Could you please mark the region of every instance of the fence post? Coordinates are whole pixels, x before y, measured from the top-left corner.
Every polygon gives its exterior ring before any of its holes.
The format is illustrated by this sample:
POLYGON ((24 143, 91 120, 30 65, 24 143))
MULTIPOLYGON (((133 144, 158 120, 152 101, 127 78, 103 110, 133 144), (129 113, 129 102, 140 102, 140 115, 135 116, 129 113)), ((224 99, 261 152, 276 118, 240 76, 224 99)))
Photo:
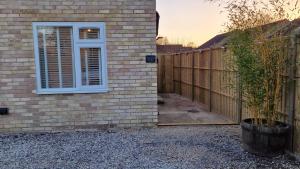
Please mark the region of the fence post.
POLYGON ((170 71, 172 74, 172 80, 169 82, 173 83, 170 85, 171 88, 169 92, 172 93, 174 93, 174 59, 173 55, 168 56, 170 57, 171 61, 170 60, 171 65, 170 68, 171 70, 170 71))
POLYGON ((212 48, 208 49, 210 50, 209 63, 209 112, 213 111, 212 110, 212 61, 213 53, 212 48))
POLYGON ((160 78, 161 82, 162 88, 161 87, 162 93, 165 93, 166 87, 165 70, 166 72, 165 65, 165 55, 161 55, 161 62, 160 60, 161 66, 161 70, 160 74, 161 76, 161 80, 160 78))
POLYGON ((180 59, 179 74, 180 78, 179 79, 179 85, 180 83, 179 90, 179 95, 182 95, 182 54, 179 54, 180 59))
POLYGON ((176 93, 176 87, 175 74, 175 64, 176 54, 171 54, 172 56, 173 61, 172 59, 173 63, 172 68, 173 74, 173 92, 176 93))
POLYGON ((195 53, 193 50, 192 55, 192 101, 196 100, 195 99, 195 53))
POLYGON ((298 40, 300 33, 300 28, 299 28, 294 31, 290 40, 291 41, 289 59, 290 60, 289 63, 290 64, 288 70, 288 103, 287 107, 288 115, 288 122, 291 127, 290 139, 289 146, 289 151, 293 152, 294 150, 294 126, 295 110, 296 90, 296 82, 295 78, 296 70, 296 57, 298 53, 298 49, 297 49, 299 42, 298 44, 299 38, 298 40))

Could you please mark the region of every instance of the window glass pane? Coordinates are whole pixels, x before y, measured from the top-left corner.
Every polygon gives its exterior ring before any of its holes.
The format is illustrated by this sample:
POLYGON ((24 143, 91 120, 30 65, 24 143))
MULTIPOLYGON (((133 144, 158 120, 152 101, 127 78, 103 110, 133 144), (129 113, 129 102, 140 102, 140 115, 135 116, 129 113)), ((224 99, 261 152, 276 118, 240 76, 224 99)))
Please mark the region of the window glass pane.
POLYGON ((46 26, 48 27, 38 27, 38 36, 39 58, 40 63, 41 85, 42 88, 71 88, 75 87, 74 76, 73 60, 72 33, 72 27, 52 27, 46 26))
POLYGON ((85 86, 96 85, 100 85, 102 84, 101 73, 100 75, 101 66, 101 62, 100 64, 101 58, 100 53, 100 48, 81 48, 80 51, 81 68, 82 80, 82 85, 85 86))
POLYGON ((80 39, 99 39, 100 35, 100 30, 97 28, 85 28, 83 29, 79 29, 80 39))

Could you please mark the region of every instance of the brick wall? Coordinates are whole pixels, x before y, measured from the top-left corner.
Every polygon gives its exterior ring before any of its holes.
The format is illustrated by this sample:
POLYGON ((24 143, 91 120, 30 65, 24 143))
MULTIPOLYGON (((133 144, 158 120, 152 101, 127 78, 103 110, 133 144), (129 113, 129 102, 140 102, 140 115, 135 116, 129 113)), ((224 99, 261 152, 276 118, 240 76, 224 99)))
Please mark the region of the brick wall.
POLYGON ((0 131, 10 131, 14 132, 25 131, 46 131, 89 128, 95 128, 113 124, 121 127, 132 126, 153 126, 157 121, 157 107, 156 103, 157 95, 156 64, 145 64, 145 54, 156 54, 155 39, 156 33, 155 16, 155 0, 48 0, 0 0, 0 107, 7 107, 11 110, 9 116, 0 116, 0 131), (32 28, 32 22, 42 22, 45 21, 69 21, 93 21, 106 23, 109 93, 99 94, 71 94, 39 95, 35 94, 36 86, 32 28))

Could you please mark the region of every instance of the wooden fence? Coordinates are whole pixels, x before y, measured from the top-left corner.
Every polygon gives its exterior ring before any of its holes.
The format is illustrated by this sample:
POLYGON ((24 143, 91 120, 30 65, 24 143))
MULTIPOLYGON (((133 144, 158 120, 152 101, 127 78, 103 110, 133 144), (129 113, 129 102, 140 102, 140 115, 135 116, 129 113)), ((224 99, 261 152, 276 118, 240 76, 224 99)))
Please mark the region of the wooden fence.
POLYGON ((209 111, 221 113, 229 117, 237 123, 240 121, 241 105, 239 102, 239 94, 229 84, 235 81, 235 72, 229 71, 225 68, 225 55, 229 56, 229 52, 224 49, 210 49, 212 50, 192 51, 183 53, 159 55, 158 58, 158 91, 161 93, 176 93, 199 103, 209 111))
MULTIPOLYGON (((238 86, 238 81, 236 73, 226 68, 228 58, 232 57, 229 52, 224 48, 218 48, 214 49, 208 49, 200 51, 191 51, 182 53, 168 54, 158 54, 158 91, 161 93, 176 93, 192 100, 204 106, 209 111, 223 114, 229 117, 238 124, 241 120, 252 116, 248 112, 247 107, 243 103, 238 86), (234 83, 235 87, 230 86, 234 83)), ((288 83, 283 92, 282 106, 279 108, 282 115, 282 120, 283 120, 294 126, 293 137, 291 143, 291 149, 300 155, 300 71, 299 67, 300 59, 300 41, 297 37, 294 42, 288 44, 286 52, 290 57, 290 61, 295 64, 287 70, 287 74, 282 76, 288 83)))

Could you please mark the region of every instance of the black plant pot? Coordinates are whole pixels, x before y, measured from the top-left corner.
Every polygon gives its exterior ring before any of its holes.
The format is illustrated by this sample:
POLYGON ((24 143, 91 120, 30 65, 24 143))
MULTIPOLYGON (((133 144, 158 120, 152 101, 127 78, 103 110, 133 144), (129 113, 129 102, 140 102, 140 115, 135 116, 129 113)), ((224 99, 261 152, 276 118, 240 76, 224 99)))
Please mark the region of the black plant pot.
POLYGON ((264 125, 260 125, 258 126, 253 124, 253 119, 246 119, 241 122, 242 131, 242 145, 243 149, 251 153, 256 155, 270 157, 282 154, 287 146, 289 133, 290 131, 290 126, 284 123, 280 122, 276 122, 276 125, 273 127, 268 127, 264 125))

